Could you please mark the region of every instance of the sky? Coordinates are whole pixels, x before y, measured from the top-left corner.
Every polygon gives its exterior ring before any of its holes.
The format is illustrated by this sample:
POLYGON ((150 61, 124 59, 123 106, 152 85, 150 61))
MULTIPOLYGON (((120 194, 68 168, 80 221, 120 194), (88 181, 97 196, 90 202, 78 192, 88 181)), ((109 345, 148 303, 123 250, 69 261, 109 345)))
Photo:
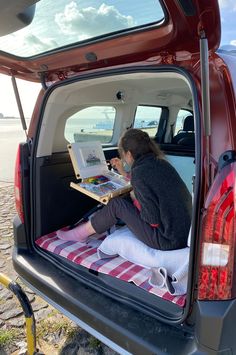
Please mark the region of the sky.
MULTIPOLYGON (((145 8, 142 0, 57 0, 55 8, 55 2, 51 0, 42 0, 37 4, 35 17, 32 24, 14 34, 6 36, 0 38, 0 50, 11 52, 20 56, 28 56, 37 54, 43 51, 47 50, 73 42, 79 41, 102 34, 106 32, 132 27, 159 20, 164 16, 161 8, 158 4, 158 0, 145 0, 145 8), (50 32, 46 32, 46 27, 42 20, 42 18, 49 24, 50 32)), ((236 0, 219 0, 221 15, 222 32, 221 41, 221 48, 227 48, 236 49, 236 26, 235 22, 236 10, 236 0)), ((0 112, 5 116, 19 116, 12 87, 10 78, 0 74, 0 112)), ((17 83, 19 90, 24 113, 26 117, 30 117, 40 88, 40 84, 31 83, 18 80, 17 83)))
MULTIPOLYGON (((10 77, 5 75, 0 74, 0 112, 6 117, 19 117, 19 115, 15 97, 10 77)), ((32 83, 17 79, 17 85, 19 93, 21 100, 23 110, 25 118, 30 118, 40 89, 42 85, 37 83, 32 83)))
POLYGON ((220 9, 221 15, 221 32, 222 30, 221 39, 221 47, 225 46, 226 45, 231 45, 232 49, 236 50, 236 24, 235 20, 236 14, 236 1, 234 0, 219 0, 220 9), (232 47, 234 46, 235 48, 232 47))

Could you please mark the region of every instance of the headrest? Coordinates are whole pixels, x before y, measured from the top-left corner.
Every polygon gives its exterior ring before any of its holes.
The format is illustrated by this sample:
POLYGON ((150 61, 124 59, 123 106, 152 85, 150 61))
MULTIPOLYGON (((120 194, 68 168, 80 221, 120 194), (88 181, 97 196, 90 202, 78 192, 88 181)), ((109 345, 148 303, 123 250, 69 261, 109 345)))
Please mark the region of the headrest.
POLYGON ((183 131, 194 131, 194 119, 192 115, 190 115, 186 117, 184 121, 183 127, 183 131))

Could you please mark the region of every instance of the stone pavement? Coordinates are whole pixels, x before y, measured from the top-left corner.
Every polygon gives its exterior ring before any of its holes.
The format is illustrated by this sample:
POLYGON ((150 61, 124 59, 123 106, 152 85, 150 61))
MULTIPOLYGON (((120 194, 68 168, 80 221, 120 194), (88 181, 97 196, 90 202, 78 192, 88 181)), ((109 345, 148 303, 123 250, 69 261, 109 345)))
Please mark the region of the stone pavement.
POLYGON ((5 187, 11 187, 13 184, 13 182, 7 181, 0 181, 0 188, 5 187))
MULTIPOLYGON (((13 238, 13 232, 12 221, 15 214, 16 214, 14 204, 13 184, 7 183, 1 183, 0 186, 0 272, 7 276, 12 280, 18 282, 17 276, 13 268, 11 254, 12 254, 13 238)), ((25 324, 25 321, 22 309, 17 299, 12 292, 0 284, 0 328, 2 331, 14 328, 21 330, 25 324)), ((25 287, 24 288, 34 311, 36 319, 41 319, 51 312, 48 304, 38 297, 30 290, 25 287)), ((12 346, 13 350, 17 346, 12 346)))
MULTIPOLYGON (((12 221, 15 214, 13 184, 9 183, 0 183, 0 272, 3 273, 11 279, 18 282, 22 287, 26 293, 31 303, 37 323, 48 318, 53 313, 52 323, 64 324, 65 319, 75 330, 72 338, 68 340, 62 330, 46 335, 43 339, 47 344, 45 355, 53 353, 63 355, 84 355, 88 354, 93 355, 100 354, 113 355, 117 354, 84 331, 62 315, 54 310, 44 301, 21 283, 16 274, 13 268, 12 261, 13 232, 12 221), (59 349, 59 344, 62 344, 59 349)), ((19 338, 14 341, 7 349, 0 349, 0 355, 5 355, 14 354, 25 354, 25 336, 24 331, 25 319, 21 308, 17 299, 13 294, 0 284, 0 331, 12 329, 19 329, 19 338)))

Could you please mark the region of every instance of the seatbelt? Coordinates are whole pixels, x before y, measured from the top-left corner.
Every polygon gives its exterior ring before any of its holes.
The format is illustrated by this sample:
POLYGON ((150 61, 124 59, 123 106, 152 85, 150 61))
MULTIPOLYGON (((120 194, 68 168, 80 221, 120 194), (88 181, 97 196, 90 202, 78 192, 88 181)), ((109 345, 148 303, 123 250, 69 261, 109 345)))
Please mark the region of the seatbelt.
POLYGON ((174 123, 170 125, 171 138, 171 142, 172 142, 174 135, 174 127, 175 123, 174 123))
POLYGON ((159 123, 158 128, 158 130, 155 136, 155 141, 158 143, 163 143, 164 139, 164 136, 166 131, 167 121, 169 115, 169 111, 166 107, 166 109, 163 109, 162 112, 159 123))

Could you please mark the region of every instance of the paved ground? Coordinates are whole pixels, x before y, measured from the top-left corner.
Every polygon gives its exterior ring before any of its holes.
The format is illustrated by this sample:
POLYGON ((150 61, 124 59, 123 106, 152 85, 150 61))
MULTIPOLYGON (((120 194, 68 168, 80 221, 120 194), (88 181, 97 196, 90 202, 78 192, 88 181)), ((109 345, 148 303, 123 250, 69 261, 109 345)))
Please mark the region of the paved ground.
POLYGON ((14 184, 12 182, 2 181, 0 181, 0 188, 9 187, 10 187, 14 184))
MULTIPOLYGON (((115 355, 115 352, 99 342, 86 332, 79 328, 65 317, 53 309, 45 302, 31 291, 21 284, 27 295, 31 303, 37 322, 37 328, 40 329, 39 340, 39 348, 47 355, 52 353, 63 355, 76 355, 97 354, 115 355)), ((24 326, 25 322, 22 310, 17 301, 14 295, 0 284, 0 341, 1 335, 14 330, 17 334, 8 346, 0 348, 0 355, 6 355, 15 354, 13 355, 25 354, 25 341, 24 326)), ((11 255, 12 253, 13 239, 12 220, 15 214, 13 190, 13 184, 7 183, 0 183, 0 273, 3 273, 13 280, 19 281, 13 268, 11 255)))

